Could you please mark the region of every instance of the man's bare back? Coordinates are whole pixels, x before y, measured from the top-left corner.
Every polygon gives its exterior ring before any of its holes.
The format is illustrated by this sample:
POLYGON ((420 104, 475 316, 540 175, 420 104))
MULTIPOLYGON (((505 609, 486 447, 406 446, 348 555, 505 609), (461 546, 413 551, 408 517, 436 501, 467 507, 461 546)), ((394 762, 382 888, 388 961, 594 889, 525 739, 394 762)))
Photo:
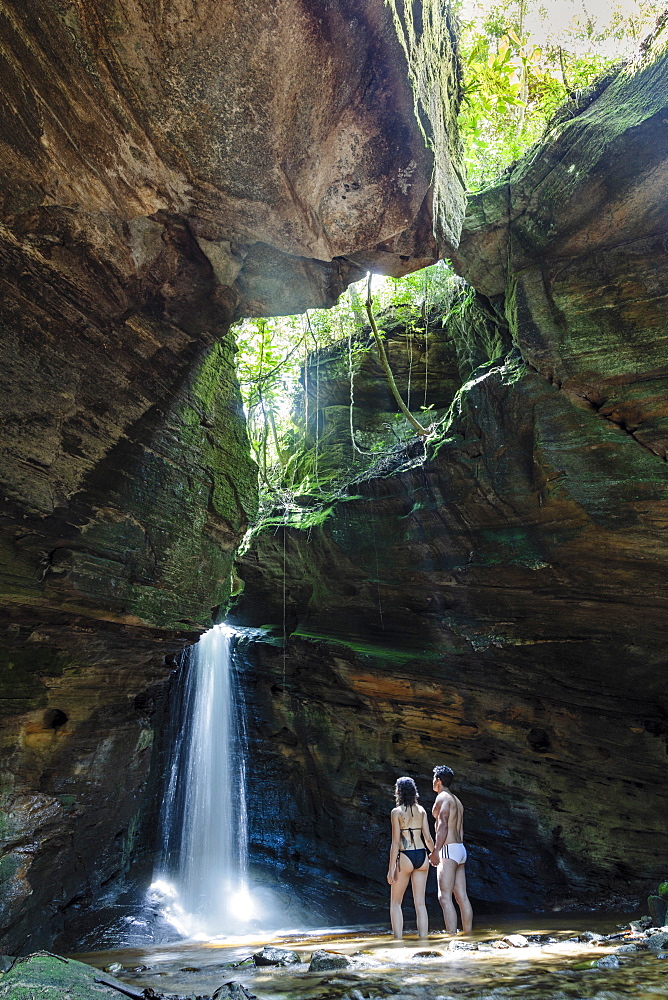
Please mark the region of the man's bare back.
POLYGON ((449 767, 442 766, 434 768, 433 788, 437 795, 432 812, 436 822, 435 848, 430 855, 430 861, 438 870, 439 901, 442 907, 447 933, 457 933, 457 915, 453 900, 453 894, 460 908, 463 932, 470 932, 472 925, 472 909, 467 895, 465 869, 467 854, 463 841, 464 808, 460 800, 450 790, 449 785, 455 775, 449 767))

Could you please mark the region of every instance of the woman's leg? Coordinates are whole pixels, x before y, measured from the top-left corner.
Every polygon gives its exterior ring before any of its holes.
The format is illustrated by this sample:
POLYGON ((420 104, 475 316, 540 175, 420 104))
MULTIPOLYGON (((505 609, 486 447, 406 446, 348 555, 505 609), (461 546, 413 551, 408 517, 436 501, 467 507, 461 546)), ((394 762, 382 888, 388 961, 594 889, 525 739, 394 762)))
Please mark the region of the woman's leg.
POLYGON ((413 870, 411 878, 413 896, 416 913, 418 936, 425 939, 428 935, 428 917, 425 899, 426 885, 429 872, 429 861, 422 868, 413 870))
POLYGON ((402 902, 409 881, 411 876, 412 868, 411 862, 404 855, 400 854, 396 880, 391 886, 390 917, 393 935, 395 939, 400 940, 403 935, 403 923, 402 902))

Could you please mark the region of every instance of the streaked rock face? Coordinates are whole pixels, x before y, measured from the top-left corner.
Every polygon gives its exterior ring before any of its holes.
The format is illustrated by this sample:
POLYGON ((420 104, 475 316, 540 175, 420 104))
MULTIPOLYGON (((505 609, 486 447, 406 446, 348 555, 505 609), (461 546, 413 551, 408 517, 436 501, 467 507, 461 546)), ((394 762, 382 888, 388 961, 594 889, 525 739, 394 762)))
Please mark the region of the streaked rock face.
POLYGON ((438 2, 426 4, 431 35, 413 32, 403 48, 392 11, 382 1, 246 0, 241 3, 36 0, 2 5, 0 36, 4 62, 0 126, 2 305, 3 340, 0 386, 2 485, 0 604, 3 609, 3 808, 7 811, 3 950, 50 943, 72 898, 90 899, 127 864, 146 775, 144 750, 138 764, 133 751, 149 723, 134 701, 170 669, 163 658, 197 635, 228 600, 233 552, 256 508, 256 479, 234 376, 230 322, 241 315, 292 312, 330 303, 369 262, 397 274, 434 260, 431 179, 434 159, 422 133, 433 131, 450 189, 438 195, 439 232, 456 242, 465 203, 455 172, 457 84, 449 22, 437 25, 438 2), (417 118, 408 65, 419 45, 421 58, 445 68, 435 124, 417 118), (56 882, 63 886, 47 903, 44 888, 56 882), (72 834, 87 831, 78 856, 72 834))
POLYGON ((668 183, 668 161, 666 157, 665 28, 651 42, 638 62, 583 98, 584 107, 565 105, 558 124, 537 153, 520 162, 501 184, 470 200, 460 248, 455 257, 458 267, 478 290, 492 298, 505 296, 506 310, 524 359, 544 377, 561 388, 576 405, 590 408, 665 461, 667 422, 663 404, 668 358, 664 289, 667 264, 664 194, 668 183))
MULTIPOLYGON (((286 652, 258 644, 247 659, 255 741, 253 769, 265 778, 264 816, 254 824, 258 850, 273 858, 324 859, 351 879, 367 874, 382 899, 393 782, 403 773, 415 776, 425 803, 431 802, 429 772, 437 762, 453 765, 467 813, 470 888, 479 900, 530 907, 616 905, 645 894, 664 869, 668 846, 665 823, 668 704, 665 687, 668 484, 663 437, 666 419, 666 259, 659 221, 665 208, 666 57, 660 36, 633 73, 622 72, 586 109, 511 172, 505 184, 472 199, 457 259, 459 269, 489 297, 448 322, 445 333, 463 385, 459 417, 416 467, 421 444, 384 474, 353 484, 355 498, 336 503, 324 523, 262 532, 242 563, 246 587, 238 616, 291 635, 286 652), (496 308, 500 336, 482 336, 496 308)), ((358 391, 357 400, 373 399, 373 378, 358 391)), ((327 389, 320 386, 327 435, 327 389)))

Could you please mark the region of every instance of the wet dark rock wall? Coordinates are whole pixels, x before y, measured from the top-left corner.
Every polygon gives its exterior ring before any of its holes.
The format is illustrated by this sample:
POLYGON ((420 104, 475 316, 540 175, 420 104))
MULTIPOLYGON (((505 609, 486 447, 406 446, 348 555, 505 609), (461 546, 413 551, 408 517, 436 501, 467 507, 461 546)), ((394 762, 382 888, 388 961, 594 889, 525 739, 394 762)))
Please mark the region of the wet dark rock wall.
POLYGON ((383 898, 392 785, 399 774, 412 774, 429 804, 429 772, 436 762, 453 765, 468 813, 469 877, 474 897, 488 903, 536 908, 632 905, 664 870, 668 851, 665 773, 668 751, 666 538, 668 483, 663 439, 666 417, 665 191, 667 178, 665 37, 657 36, 634 67, 625 70, 581 105, 567 108, 560 125, 494 188, 472 199, 455 265, 479 291, 467 314, 445 323, 461 386, 451 423, 443 423, 425 451, 417 442, 379 472, 354 483, 321 524, 306 510, 301 523, 259 532, 240 569, 246 585, 237 616, 289 636, 285 652, 257 643, 248 672, 254 710, 252 768, 267 778, 263 817, 255 816, 254 837, 260 853, 319 858, 353 880, 366 871, 383 898), (499 337, 490 337, 488 323, 497 314, 499 337))

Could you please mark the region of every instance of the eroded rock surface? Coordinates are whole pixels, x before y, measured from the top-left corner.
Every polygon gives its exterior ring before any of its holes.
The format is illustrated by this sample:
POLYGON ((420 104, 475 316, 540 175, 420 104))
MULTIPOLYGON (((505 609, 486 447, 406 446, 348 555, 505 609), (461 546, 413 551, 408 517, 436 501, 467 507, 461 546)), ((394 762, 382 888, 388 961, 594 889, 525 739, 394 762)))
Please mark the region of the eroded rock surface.
MULTIPOLYGON (((232 553, 256 507, 256 485, 232 363, 231 320, 246 314, 273 314, 330 304, 369 261, 397 274, 435 259, 431 186, 433 155, 424 134, 457 153, 451 127, 458 99, 450 25, 445 22, 433 47, 415 32, 404 49, 385 3, 244 0, 239 3, 38 0, 0 5, 3 94, 0 141, 3 354, 0 369, 2 437, 1 601, 5 616, 3 713, 12 717, 3 731, 4 884, 3 947, 26 948, 30 927, 47 943, 73 898, 89 898, 125 864, 146 770, 134 757, 145 727, 133 701, 171 668, 163 659, 208 625, 229 596, 232 553), (416 107, 408 63, 416 46, 446 68, 434 125, 416 107), (47 906, 44 893, 63 875, 47 906)), ((456 241, 464 208, 461 184, 439 200, 440 230, 456 241)))
POLYGON ((451 763, 467 808, 468 880, 477 899, 535 908, 621 904, 639 897, 660 876, 668 851, 665 823, 668 708, 664 679, 666 654, 668 479, 662 435, 666 417, 665 183, 667 178, 665 37, 658 37, 637 66, 618 75, 584 110, 511 171, 503 185, 473 198, 456 263, 482 294, 466 322, 454 320, 446 326, 462 387, 453 422, 441 429, 420 464, 421 443, 379 474, 354 483, 321 524, 305 515, 303 527, 274 525, 257 537, 241 568, 246 584, 239 617, 288 633, 287 651, 259 643, 249 652, 254 772, 264 775, 263 818, 253 826, 258 849, 272 858, 317 857, 354 879, 363 871, 383 894, 393 781, 411 773, 428 805, 431 767, 451 763), (496 314, 499 338, 484 332, 496 314))

